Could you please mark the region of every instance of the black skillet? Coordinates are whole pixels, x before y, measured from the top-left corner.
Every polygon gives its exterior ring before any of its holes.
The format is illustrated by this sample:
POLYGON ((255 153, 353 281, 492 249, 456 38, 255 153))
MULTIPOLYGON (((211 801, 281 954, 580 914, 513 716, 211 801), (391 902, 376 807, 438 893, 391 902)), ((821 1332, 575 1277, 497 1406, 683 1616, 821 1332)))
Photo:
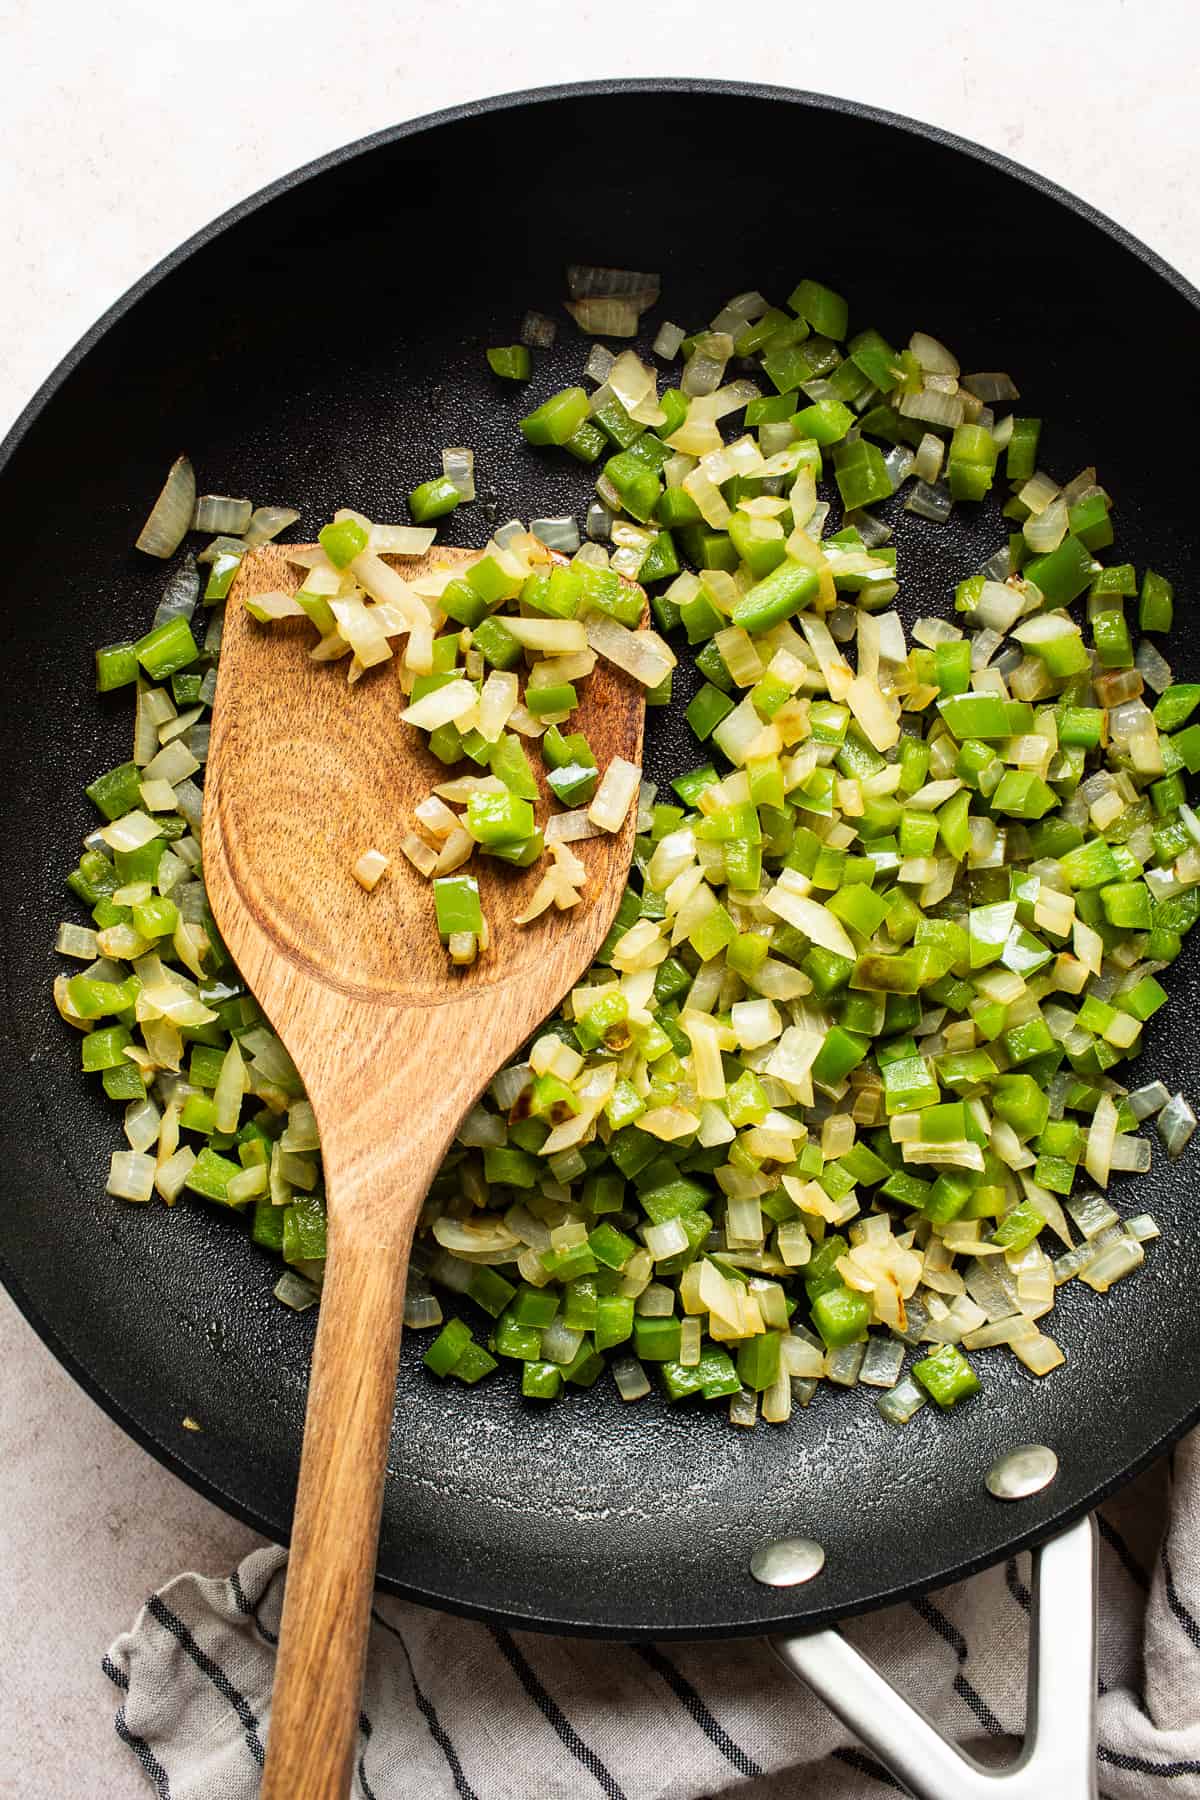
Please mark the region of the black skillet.
MULTIPOLYGON (((509 516, 583 509, 590 477, 561 458, 524 449, 514 423, 530 403, 578 377, 589 346, 565 317, 528 390, 494 382, 482 349, 513 340, 526 307, 555 311, 568 259, 664 271, 662 317, 693 327, 741 288, 783 297, 807 273, 848 290, 854 320, 902 341, 918 326, 953 344, 967 366, 1012 370, 1026 411, 1047 417, 1043 460, 1064 479, 1094 457, 1115 500, 1120 556, 1161 569, 1183 595, 1176 667, 1200 675, 1187 615, 1195 530, 1179 503, 1195 420, 1197 293, 1150 252, 1079 202, 1005 160, 926 128, 840 101, 730 83, 604 82, 471 104, 338 151, 243 204, 168 259, 113 309, 53 374, 0 449, 0 528, 6 592, 4 898, 4 1281, 27 1317, 76 1378, 148 1450, 232 1514, 279 1540, 289 1529, 313 1325, 271 1299, 278 1268, 229 1216, 186 1198, 170 1212, 106 1199, 104 1176, 120 1127, 49 1004, 55 924, 70 912, 61 879, 92 820, 81 783, 128 754, 129 708, 89 697, 91 647, 143 630, 164 575, 130 546, 169 460, 186 447, 207 486, 301 507, 306 534, 339 503, 392 519, 448 443, 475 446, 481 497, 447 535, 474 544, 509 516)), ((609 1383, 544 1410, 524 1405, 507 1377, 468 1391, 423 1375, 418 1337, 407 1340, 400 1377, 405 1431, 394 1439, 379 1558, 385 1587, 435 1605, 525 1626, 627 1638, 748 1634, 818 1624, 945 1583, 1051 1535, 1141 1467, 1195 1419, 1200 1391, 1196 1153, 1120 1190, 1124 1207, 1152 1210, 1163 1228, 1143 1270, 1104 1299, 1068 1287, 1053 1318, 1068 1364, 1038 1383, 1001 1352, 981 1356, 984 1396, 947 1418, 928 1408, 905 1430, 884 1425, 864 1392, 826 1392, 785 1428, 732 1431, 720 1409, 621 1406, 609 1383), (1056 1484, 1014 1509, 989 1500, 980 1479, 997 1454, 1022 1440, 1053 1444, 1062 1463, 1056 1484), (803 1588, 761 1587, 747 1571, 760 1539, 799 1532, 826 1547, 824 1573, 803 1588)), ((952 586, 1002 541, 994 508, 937 526, 896 514, 906 614, 947 608, 952 586)), ((1147 1031, 1146 1072, 1197 1095, 1195 945, 1173 973, 1171 1009, 1147 1031)), ((648 773, 663 779, 697 760, 679 708, 650 718, 648 773)))

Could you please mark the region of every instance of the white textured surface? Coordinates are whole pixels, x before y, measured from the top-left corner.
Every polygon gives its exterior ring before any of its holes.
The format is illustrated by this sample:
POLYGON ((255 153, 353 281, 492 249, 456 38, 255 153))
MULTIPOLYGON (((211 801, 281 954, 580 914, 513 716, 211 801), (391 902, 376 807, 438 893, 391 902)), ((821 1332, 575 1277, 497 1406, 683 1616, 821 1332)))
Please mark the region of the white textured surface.
MULTIPOLYGON (((828 90, 931 121, 1005 152, 1082 195, 1200 281, 1200 225, 1195 208, 1196 142, 1190 78, 1200 47, 1200 15, 1191 0, 1093 0, 1086 10, 1031 0, 963 0, 946 19, 881 0, 860 0, 852 13, 765 0, 751 12, 755 37, 732 61, 727 10, 670 0, 653 10, 634 0, 568 9, 557 0, 518 0, 500 9, 444 0, 416 11, 373 0, 203 0, 191 7, 158 6, 157 1, 0 0, 0 65, 6 73, 0 233, 5 249, 0 365, 0 431, 93 319, 175 244, 241 197, 341 142, 468 97, 591 76, 720 75, 828 90)), ((148 1791, 110 1729, 114 1694, 97 1667, 102 1649, 154 1586, 185 1566, 223 1572, 254 1541, 131 1444, 73 1385, 3 1298, 0 1302, 0 1571, 5 1613, 0 1711, 0 1794, 41 1799, 125 1800, 148 1791)))

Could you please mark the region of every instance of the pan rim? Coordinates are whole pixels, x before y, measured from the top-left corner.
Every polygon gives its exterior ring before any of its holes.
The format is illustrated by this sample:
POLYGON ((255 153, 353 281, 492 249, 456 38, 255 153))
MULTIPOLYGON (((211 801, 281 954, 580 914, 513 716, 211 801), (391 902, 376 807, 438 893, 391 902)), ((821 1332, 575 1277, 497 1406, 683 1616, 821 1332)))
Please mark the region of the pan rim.
MULTIPOLYGON (((46 377, 0 441, 0 481, 16 451, 52 399, 100 341, 148 294, 197 252, 280 197, 314 179, 406 139, 480 117, 566 101, 629 94, 685 94, 757 100, 859 119, 924 140, 1011 177, 1065 208, 1132 254, 1200 314, 1200 290, 1153 249, 1092 205, 1034 169, 940 127, 848 99, 775 85, 694 77, 605 78, 524 89, 470 100, 390 126, 327 152, 246 196, 201 228, 154 265, 113 302, 46 377)), ((179 1452, 147 1431, 79 1360, 26 1294, 0 1243, 0 1279, 21 1314, 67 1373, 125 1434, 199 1494, 269 1540, 288 1542, 277 1526, 184 1461, 179 1452)), ((698 1627, 618 1627, 581 1619, 546 1618, 534 1612, 484 1607, 380 1574, 377 1585, 388 1593, 466 1617, 533 1630, 619 1640, 702 1640, 762 1635, 765 1622, 717 1621, 698 1627)), ((966 1578, 1011 1555, 1045 1542, 1139 1473, 1200 1419, 1200 1396, 1142 1455, 1006 1544, 956 1563, 937 1577, 938 1587, 966 1578)), ((799 1627, 808 1630, 934 1590, 924 1581, 863 1596, 849 1607, 808 1607, 793 1617, 773 1617, 768 1628, 777 1636, 799 1627)))

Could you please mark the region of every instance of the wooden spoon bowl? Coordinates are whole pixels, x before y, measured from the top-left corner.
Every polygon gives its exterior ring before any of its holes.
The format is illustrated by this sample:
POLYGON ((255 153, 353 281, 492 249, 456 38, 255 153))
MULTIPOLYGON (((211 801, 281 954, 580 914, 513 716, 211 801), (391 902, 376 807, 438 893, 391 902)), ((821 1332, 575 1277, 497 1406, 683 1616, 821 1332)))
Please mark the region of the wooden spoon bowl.
MULTIPOLYGON (((286 548, 273 545, 245 556, 227 608, 204 805, 204 874, 213 915, 225 942, 301 1074, 316 1114, 324 1163, 329 1242, 309 1397, 263 1793, 265 1800, 328 1800, 347 1791, 352 1764, 410 1243, 422 1200, 463 1116, 500 1065, 521 1046, 585 971, 609 929, 628 875, 636 808, 620 833, 575 845, 589 871, 581 905, 514 926, 546 866, 518 869, 474 859, 491 947, 467 970, 453 970, 437 937, 431 886, 398 851, 418 802, 449 775, 415 729, 402 725, 397 659, 374 668, 351 688, 344 667, 312 663, 307 621, 259 626, 239 602, 253 593, 297 591, 301 574, 286 548), (391 857, 391 866, 370 894, 353 877, 353 864, 371 847, 391 857)), ((615 755, 640 765, 645 695, 623 673, 600 661, 587 682, 578 718, 603 770, 615 755)), ((439 548, 427 559, 388 559, 410 581, 438 563, 470 562, 477 553, 439 548)), ((532 757, 542 791, 539 820, 550 813, 539 757, 532 757)))

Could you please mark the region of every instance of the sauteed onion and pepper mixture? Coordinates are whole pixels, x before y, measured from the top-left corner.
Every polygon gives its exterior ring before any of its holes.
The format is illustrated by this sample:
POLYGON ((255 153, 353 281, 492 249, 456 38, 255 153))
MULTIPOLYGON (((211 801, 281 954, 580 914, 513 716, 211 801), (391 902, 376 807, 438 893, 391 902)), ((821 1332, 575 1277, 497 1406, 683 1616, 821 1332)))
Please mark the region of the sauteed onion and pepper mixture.
MULTIPOLYGON (((409 1329, 435 1331, 423 1361, 435 1375, 474 1384, 507 1362, 531 1402, 595 1384, 608 1362, 621 1397, 725 1400, 733 1424, 783 1423, 825 1384, 866 1387, 891 1423, 977 1393, 976 1352, 1003 1345, 1036 1377, 1065 1361, 1048 1321, 1060 1286, 1078 1280, 1101 1294, 1141 1265, 1157 1225, 1110 1180, 1150 1169, 1154 1147, 1178 1157, 1197 1123, 1184 1096, 1120 1078, 1166 999, 1165 975, 1200 913, 1200 827, 1185 781, 1200 768, 1200 684, 1176 682, 1165 653, 1174 605, 1168 579, 1114 560, 1113 503, 1092 469, 1050 474, 1008 373, 964 373, 950 348, 919 330, 900 348, 872 328, 851 331, 846 300, 807 278, 781 304, 740 293, 697 331, 662 323, 649 357, 594 341, 577 385, 551 394, 519 421, 532 454, 573 458, 595 483, 587 514, 506 524, 469 566, 438 568, 434 524, 474 500, 474 457, 460 446, 410 496, 408 525, 342 510, 296 553, 299 589, 246 602, 261 621, 308 616, 314 656, 359 677, 395 659, 402 692, 396 730, 419 729, 446 773, 386 845, 365 845, 351 878, 425 883, 448 974, 495 953, 477 878, 483 859, 543 871, 517 926, 589 902, 581 842, 637 819, 631 879, 596 964, 466 1117, 421 1215, 405 1311, 409 1329), (686 707, 697 761, 660 792, 620 757, 602 769, 573 717, 598 658, 615 665, 664 707, 684 642, 704 682, 686 707), (983 566, 900 618, 894 524, 904 511, 932 538, 959 507, 996 514, 996 547, 983 566), (545 817, 533 768, 540 757, 552 801, 545 817)), ((204 894, 201 789, 225 605, 243 556, 298 521, 293 509, 204 494, 179 458, 137 543, 147 554, 173 559, 189 529, 216 535, 176 561, 146 635, 96 651, 97 689, 127 690, 134 709, 132 757, 86 787, 100 818, 66 884, 91 917, 62 924, 55 948, 77 968, 53 983, 58 1012, 79 1031, 82 1066, 123 1109, 127 1149, 113 1153, 108 1192, 134 1203, 192 1195, 244 1214, 254 1242, 284 1258, 277 1297, 298 1311, 318 1302, 326 1247, 319 1135, 295 1068, 221 945, 204 894)), ((660 295, 656 275, 574 266, 566 310, 594 339, 632 339, 660 295)), ((517 342, 486 351, 498 383, 529 382, 557 324, 530 312, 517 342)))

